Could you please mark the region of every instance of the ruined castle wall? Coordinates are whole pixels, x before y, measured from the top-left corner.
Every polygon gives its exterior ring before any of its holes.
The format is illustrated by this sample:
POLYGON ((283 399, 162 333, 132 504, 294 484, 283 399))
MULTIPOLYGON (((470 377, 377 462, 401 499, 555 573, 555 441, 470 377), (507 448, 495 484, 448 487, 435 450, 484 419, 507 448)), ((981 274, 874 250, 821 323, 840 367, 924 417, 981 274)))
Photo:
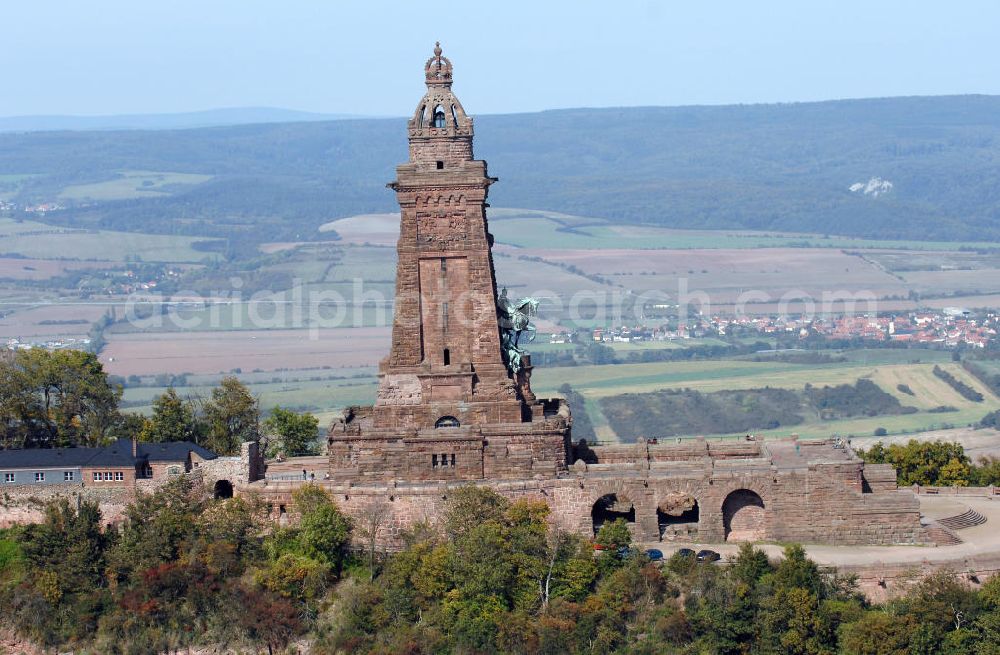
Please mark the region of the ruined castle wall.
POLYGON ((44 510, 47 503, 60 499, 66 499, 74 507, 83 502, 96 502, 102 514, 102 519, 105 524, 116 524, 123 520, 125 507, 134 497, 133 487, 86 487, 78 483, 46 485, 20 485, 4 487, 0 502, 0 527, 10 527, 14 525, 38 523, 43 522, 45 515, 44 510))
MULTIPOLYGON (((689 530, 662 536, 665 540, 691 535, 691 541, 716 544, 733 538, 842 545, 924 543, 916 497, 908 493, 862 494, 840 480, 816 471, 779 472, 771 470, 748 470, 714 475, 707 470, 695 475, 646 475, 637 470, 593 471, 575 469, 574 474, 560 478, 473 482, 492 489, 512 500, 527 498, 545 501, 552 509, 550 518, 558 528, 590 538, 594 533, 592 514, 595 502, 610 494, 635 508, 635 521, 629 526, 637 543, 652 543, 661 541, 661 525, 656 509, 678 497, 689 496, 697 501, 698 521, 689 530)), ((445 510, 449 495, 459 483, 349 485, 332 482, 317 482, 330 492, 338 506, 359 525, 369 521, 374 506, 387 515, 385 529, 378 535, 381 545, 398 548, 400 534, 418 522, 438 523, 445 510)), ((290 494, 301 483, 267 481, 249 486, 271 505, 276 519, 283 508, 290 521, 295 519, 290 494)))

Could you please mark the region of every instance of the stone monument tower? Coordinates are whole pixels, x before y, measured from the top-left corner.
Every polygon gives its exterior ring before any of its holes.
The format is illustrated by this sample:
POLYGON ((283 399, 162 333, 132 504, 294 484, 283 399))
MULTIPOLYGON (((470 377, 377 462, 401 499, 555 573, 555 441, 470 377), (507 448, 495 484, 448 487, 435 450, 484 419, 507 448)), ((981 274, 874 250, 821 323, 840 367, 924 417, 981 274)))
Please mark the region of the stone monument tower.
POLYGON ((531 358, 508 354, 498 320, 498 296, 486 212, 488 187, 498 180, 488 175, 486 162, 473 159, 473 121, 452 91, 452 65, 438 45, 424 67, 427 90, 408 123, 409 161, 397 167, 397 180, 387 185, 396 192, 401 214, 391 352, 380 364, 378 393, 375 407, 352 407, 332 426, 329 438, 331 473, 335 478, 470 479, 552 476, 567 466, 569 413, 562 400, 536 400, 530 389, 531 358))

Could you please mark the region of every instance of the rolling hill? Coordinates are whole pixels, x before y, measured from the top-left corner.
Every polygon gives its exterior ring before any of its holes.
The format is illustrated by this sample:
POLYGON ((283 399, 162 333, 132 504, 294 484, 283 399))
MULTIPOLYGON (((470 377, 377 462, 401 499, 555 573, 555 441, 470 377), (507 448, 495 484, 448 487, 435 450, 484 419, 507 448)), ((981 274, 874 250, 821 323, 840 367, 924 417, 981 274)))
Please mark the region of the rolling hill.
MULTIPOLYGON (((1000 241, 1000 96, 899 97, 895 98, 773 105, 557 110, 530 114, 477 116, 477 153, 502 180, 491 191, 491 202, 499 206, 528 207, 610 219, 615 222, 689 228, 774 230, 885 238, 1000 241)), ((236 255, 263 241, 318 239, 317 226, 341 216, 392 210, 396 202, 384 186, 406 155, 405 122, 400 118, 241 125, 178 130, 62 131, 0 134, 0 198, 20 203, 51 202, 72 186, 72 198, 63 197, 64 209, 47 213, 45 221, 80 227, 225 237, 236 255), (137 180, 134 192, 118 193, 114 199, 87 196, 88 185, 118 184, 125 178, 137 180)))

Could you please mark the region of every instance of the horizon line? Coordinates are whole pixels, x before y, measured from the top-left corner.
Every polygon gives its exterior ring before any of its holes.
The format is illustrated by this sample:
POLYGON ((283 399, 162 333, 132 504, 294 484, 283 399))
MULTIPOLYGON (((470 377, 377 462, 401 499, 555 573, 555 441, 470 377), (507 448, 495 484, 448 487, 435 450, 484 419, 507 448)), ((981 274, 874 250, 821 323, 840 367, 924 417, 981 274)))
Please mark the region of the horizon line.
MULTIPOLYGON (((641 109, 666 109, 778 106, 889 100, 963 98, 1000 98, 1000 94, 971 92, 967 93, 925 94, 829 98, 817 100, 798 100, 673 104, 668 105, 650 104, 628 105, 581 105, 519 111, 475 112, 475 116, 502 116, 578 110, 641 109)), ((243 111, 265 111, 284 112, 316 117, 316 120, 379 120, 404 118, 409 116, 409 112, 402 114, 357 114, 335 111, 321 111, 278 106, 256 105, 225 106, 163 112, 85 113, 20 114, 0 115, 0 121, 35 119, 76 119, 85 120, 168 117, 243 111)))

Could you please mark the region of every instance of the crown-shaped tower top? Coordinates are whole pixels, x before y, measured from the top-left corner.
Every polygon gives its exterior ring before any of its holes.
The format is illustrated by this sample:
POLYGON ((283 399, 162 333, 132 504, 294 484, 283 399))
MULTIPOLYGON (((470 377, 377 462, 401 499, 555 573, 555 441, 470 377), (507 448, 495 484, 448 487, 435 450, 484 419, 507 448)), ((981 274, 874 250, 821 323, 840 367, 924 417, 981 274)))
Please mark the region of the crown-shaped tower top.
MULTIPOLYGON (((433 143, 446 140, 465 142, 460 159, 472 160, 472 150, 473 120, 466 113, 460 102, 452 91, 453 69, 450 60, 443 56, 439 42, 434 49, 434 55, 425 63, 425 76, 427 91, 419 103, 413 116, 408 123, 408 128, 411 146, 411 161, 419 161, 423 159, 442 159, 440 146, 433 143)), ((452 155, 459 154, 453 150, 452 155)))
POLYGON ((442 50, 440 46, 440 42, 436 42, 434 50, 434 56, 429 59, 425 65, 425 70, 426 82, 429 87, 433 85, 438 86, 450 87, 452 82, 452 65, 449 59, 442 56, 442 50))

